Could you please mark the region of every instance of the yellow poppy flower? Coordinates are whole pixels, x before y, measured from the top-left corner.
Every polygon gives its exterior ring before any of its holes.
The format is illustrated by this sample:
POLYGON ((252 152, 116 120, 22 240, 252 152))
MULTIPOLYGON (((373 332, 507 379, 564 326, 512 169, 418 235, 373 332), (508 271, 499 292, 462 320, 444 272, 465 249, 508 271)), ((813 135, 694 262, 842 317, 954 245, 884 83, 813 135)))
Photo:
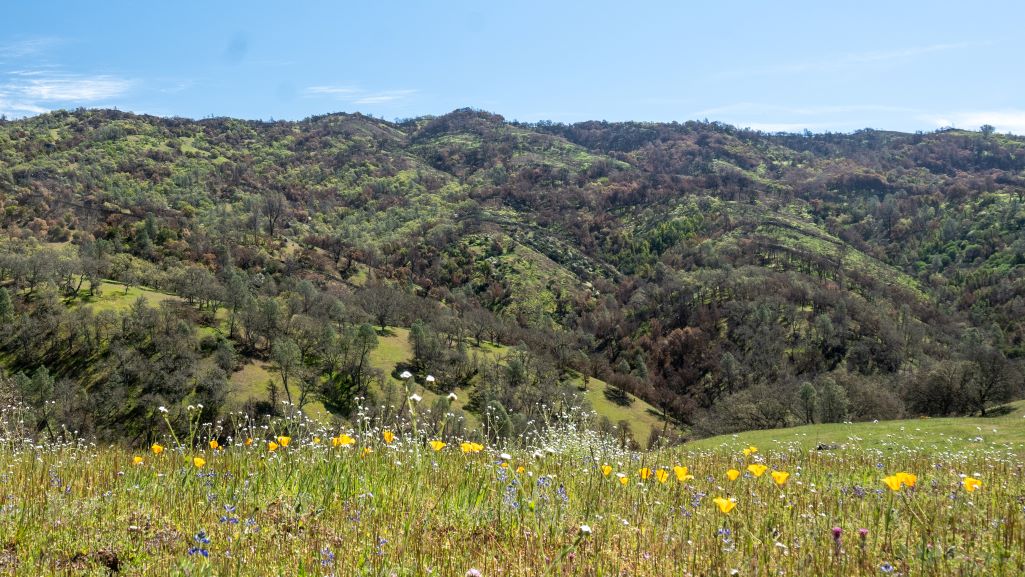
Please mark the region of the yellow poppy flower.
POLYGON ((312 441, 315 444, 320 444, 321 442, 321 438, 319 437, 314 437, 312 441))
POLYGON ((205 459, 201 457, 194 457, 193 459, 193 463, 196 468, 202 468, 206 463, 205 459))
POLYGON ((291 438, 287 436, 278 436, 277 438, 277 442, 282 448, 287 447, 290 442, 291 438))
POLYGON ((736 505, 736 501, 732 497, 728 499, 722 497, 718 497, 713 500, 714 504, 718 507, 721 513, 726 514, 730 513, 734 509, 736 505))
POLYGON ((682 466, 674 466, 673 470, 676 477, 678 481, 683 482, 690 480, 694 478, 694 476, 689 474, 688 467, 682 466))
POLYGON ((334 447, 345 446, 349 446, 355 444, 355 439, 350 436, 346 434, 342 434, 332 438, 332 444, 334 447))
POLYGON ((787 481, 787 480, 790 475, 789 473, 781 471, 772 471, 771 475, 775 483, 779 486, 783 486, 787 481))
POLYGON ((917 477, 916 475, 904 472, 899 472, 895 475, 901 483, 908 487, 914 487, 917 481, 917 477))
POLYGON ((982 483, 981 480, 970 477, 965 477, 962 482, 964 489, 968 492, 972 492, 982 487, 982 483))
POLYGON ((159 444, 155 443, 151 446, 151 450, 154 454, 158 455, 164 451, 164 447, 159 444))
POLYGON ((133 459, 133 464, 138 465, 142 464, 144 461, 143 457, 139 456, 134 456, 133 459))
POLYGON ((741 474, 741 472, 735 469, 729 469, 726 473, 726 474, 730 481, 735 481, 741 474))
POLYGON ((613 471, 613 467, 611 466, 606 464, 601 467, 601 471, 603 475, 604 476, 608 477, 611 473, 613 471))
POLYGON ((273 441, 269 441, 267 444, 268 452, 272 452, 276 451, 279 447, 278 443, 277 443, 273 441))
POLYGON ((638 473, 642 480, 647 480, 651 476, 653 471, 649 468, 645 467, 638 470, 638 473))
POLYGON ((212 438, 209 442, 209 446, 212 450, 216 450, 219 448, 219 444, 217 440, 213 439, 212 438))
POLYGON ((526 471, 525 467, 521 465, 516 468, 516 472, 517 474, 521 474, 525 472, 526 471))
POLYGON ((755 463, 748 466, 747 469, 750 473, 756 477, 760 477, 769 468, 762 464, 755 463))
POLYGON ((629 481, 628 477, 625 475, 619 475, 618 478, 621 485, 627 485, 629 481))
POLYGON ((887 476, 882 479, 883 483, 893 491, 895 492, 900 490, 902 484, 900 480, 897 476, 887 476))
POLYGON ((669 472, 664 469, 660 469, 656 471, 655 476, 657 481, 664 484, 669 479, 669 472))
POLYGON ((464 442, 460 444, 461 451, 464 453, 475 453, 480 452, 483 448, 483 444, 468 442, 464 442))
POLYGON ((746 456, 750 456, 756 453, 757 453, 758 449, 757 448, 753 446, 749 446, 743 450, 743 454, 746 456))
POLYGON ((253 438, 249 437, 245 440, 245 446, 252 446, 253 442, 253 438))
POLYGON ((428 443, 435 452, 439 451, 447 445, 442 440, 433 440, 428 443))
POLYGON ((370 447, 364 447, 363 451, 362 451, 361 455, 365 457, 373 452, 373 449, 370 447))
POLYGON ((382 432, 382 437, 384 441, 387 445, 392 443, 394 439, 394 435, 391 431, 387 430, 386 430, 382 432))

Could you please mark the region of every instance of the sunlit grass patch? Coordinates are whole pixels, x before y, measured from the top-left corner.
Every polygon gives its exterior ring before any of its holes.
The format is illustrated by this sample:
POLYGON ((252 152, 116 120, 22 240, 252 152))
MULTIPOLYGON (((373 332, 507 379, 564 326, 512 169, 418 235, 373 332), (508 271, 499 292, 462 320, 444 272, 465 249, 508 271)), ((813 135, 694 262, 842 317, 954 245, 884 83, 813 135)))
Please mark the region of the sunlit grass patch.
POLYGON ((82 440, 36 444, 16 430, 17 412, 8 412, 0 457, 4 490, 0 500, 0 570, 13 574, 250 575, 911 575, 1020 575, 1025 563, 1025 480, 1019 452, 979 444, 947 451, 924 450, 910 442, 900 452, 855 447, 829 452, 807 451, 798 443, 698 450, 686 448, 645 453, 625 451, 613 440, 585 430, 575 418, 559 417, 510 446, 499 446, 482 439, 442 439, 405 419, 383 428, 361 419, 353 429, 335 430, 302 418, 255 422, 235 418, 229 423, 193 426, 140 448, 100 447, 82 440))

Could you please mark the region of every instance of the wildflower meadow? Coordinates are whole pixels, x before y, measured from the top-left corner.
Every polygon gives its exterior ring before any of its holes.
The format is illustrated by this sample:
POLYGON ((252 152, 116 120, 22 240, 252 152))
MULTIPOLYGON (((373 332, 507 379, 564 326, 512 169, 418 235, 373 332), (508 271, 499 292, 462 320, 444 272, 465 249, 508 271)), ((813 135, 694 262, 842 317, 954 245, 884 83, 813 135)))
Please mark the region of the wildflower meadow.
POLYGON ((226 436, 214 424, 168 434, 147 446, 101 446, 81 440, 37 444, 8 425, 0 451, 0 575, 306 575, 310 576, 641 575, 900 575, 1017 576, 1025 573, 1025 479, 1020 452, 1010 445, 958 446, 948 451, 920 450, 910 443, 885 450, 850 447, 818 451, 791 442, 763 448, 726 437, 714 448, 695 450, 684 446, 648 452, 633 452, 571 420, 553 422, 516 446, 497 446, 484 439, 438 438, 409 426, 330 429, 302 419, 239 424, 226 436))

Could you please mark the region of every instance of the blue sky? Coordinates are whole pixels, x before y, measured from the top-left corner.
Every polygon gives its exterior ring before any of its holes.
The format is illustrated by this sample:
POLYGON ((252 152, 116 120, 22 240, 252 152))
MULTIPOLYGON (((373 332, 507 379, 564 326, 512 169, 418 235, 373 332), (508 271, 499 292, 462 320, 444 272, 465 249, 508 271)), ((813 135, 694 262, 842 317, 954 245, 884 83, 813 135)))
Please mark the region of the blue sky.
POLYGON ((1002 132, 1025 133, 1025 50, 1021 42, 1025 2, 869 1, 852 2, 763 0, 669 1, 405 1, 268 2, 188 1, 98 2, 30 0, 0 7, 0 113, 14 118, 60 108, 105 107, 162 115, 292 119, 336 111, 360 112, 390 119, 443 113, 462 107, 482 108, 520 121, 643 120, 661 121, 706 119, 766 130, 848 131, 866 127, 912 131, 954 126, 973 129, 988 122, 1002 132))

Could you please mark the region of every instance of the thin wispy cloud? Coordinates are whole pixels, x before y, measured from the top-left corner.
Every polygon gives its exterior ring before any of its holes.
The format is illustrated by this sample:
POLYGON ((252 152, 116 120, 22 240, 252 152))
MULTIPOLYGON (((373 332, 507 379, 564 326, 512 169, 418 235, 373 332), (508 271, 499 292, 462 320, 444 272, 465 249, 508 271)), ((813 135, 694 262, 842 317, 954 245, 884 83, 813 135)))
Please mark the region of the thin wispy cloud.
POLYGON ((779 115, 806 116, 810 117, 827 115, 872 112, 916 112, 915 110, 905 107, 884 105, 864 104, 808 106, 800 107, 751 102, 740 102, 701 110, 694 113, 696 117, 718 116, 734 114, 779 115))
POLYGON ((176 94, 191 89, 196 85, 196 81, 192 79, 171 79, 169 80, 161 80, 162 84, 155 89, 157 92, 165 94, 176 94))
POLYGON ((45 113, 48 109, 29 102, 13 100, 9 98, 0 91, 0 115, 11 117, 17 117, 45 113))
POLYGON ((43 54, 65 41, 63 39, 55 37, 36 37, 9 41, 0 43, 0 62, 10 59, 19 59, 43 54))
POLYGON ((990 125, 1000 132, 1009 132, 1025 136, 1025 110, 1015 109, 1001 109, 994 110, 957 111, 932 115, 919 115, 920 119, 931 123, 937 128, 946 128, 951 127, 975 130, 984 125, 990 125))
POLYGON ((126 93, 132 86, 132 81, 107 75, 103 75, 90 77, 86 76, 68 75, 64 76, 37 78, 30 78, 19 85, 14 85, 15 89, 29 99, 50 102, 90 102, 118 97, 126 93))
POLYGON ((360 93, 360 89, 349 86, 309 86, 305 91, 307 95, 318 96, 351 96, 360 93))
POLYGON ((412 89, 370 91, 350 85, 314 85, 306 88, 304 92, 308 97, 327 97, 357 105, 372 105, 392 103, 409 98, 419 91, 412 89))
POLYGON ((951 127, 977 131, 983 125, 992 125, 997 131, 1025 135, 1025 109, 1014 108, 940 111, 908 107, 872 104, 858 105, 789 106, 752 102, 738 102, 693 112, 694 117, 723 121, 737 126, 770 132, 789 132, 833 130, 851 130, 866 127, 861 118, 871 113, 894 119, 913 119, 922 125, 938 129, 951 127))
POLYGON ((70 72, 53 59, 54 52, 66 39, 55 37, 37 37, 8 40, 0 43, 0 114, 15 117, 44 113, 54 108, 88 105, 97 106, 126 95, 137 85, 137 81, 110 74, 90 74, 70 72))
POLYGON ((926 55, 984 46, 992 43, 961 42, 959 43, 940 43, 928 45, 908 47, 890 50, 867 51, 838 54, 826 57, 793 62, 784 62, 760 67, 723 71, 716 76, 723 78, 738 78, 750 76, 785 75, 840 71, 861 65, 890 63, 904 61, 911 61, 926 55))
MULTIPOLYGON (((907 59, 927 54, 980 46, 980 43, 962 42, 960 43, 945 43, 920 46, 884 51, 869 51, 845 54, 839 59, 839 63, 857 63, 878 62, 907 59)), ((810 63, 811 66, 824 64, 824 61, 810 63)))
POLYGON ((830 128, 829 124, 809 123, 768 122, 763 123, 759 122, 751 123, 736 123, 736 126, 753 130, 770 133, 798 133, 806 130, 813 131, 822 131, 830 128))
POLYGON ((392 102, 404 99, 416 93, 416 90, 394 90, 368 94, 353 101, 356 104, 379 104, 392 102))
POLYGON ((127 94, 135 84, 134 81, 110 75, 84 75, 57 73, 51 70, 22 70, 9 72, 0 85, 0 114, 15 117, 43 113, 57 106, 95 105, 101 101, 108 101, 127 94))
POLYGON ((787 106, 767 103, 749 102, 739 102, 700 110, 691 114, 696 118, 707 118, 726 122, 733 125, 768 132, 789 132, 837 130, 846 131, 866 127, 860 119, 869 116, 883 115, 889 117, 901 117, 921 115, 922 110, 905 107, 879 104, 851 104, 800 106, 787 106))

